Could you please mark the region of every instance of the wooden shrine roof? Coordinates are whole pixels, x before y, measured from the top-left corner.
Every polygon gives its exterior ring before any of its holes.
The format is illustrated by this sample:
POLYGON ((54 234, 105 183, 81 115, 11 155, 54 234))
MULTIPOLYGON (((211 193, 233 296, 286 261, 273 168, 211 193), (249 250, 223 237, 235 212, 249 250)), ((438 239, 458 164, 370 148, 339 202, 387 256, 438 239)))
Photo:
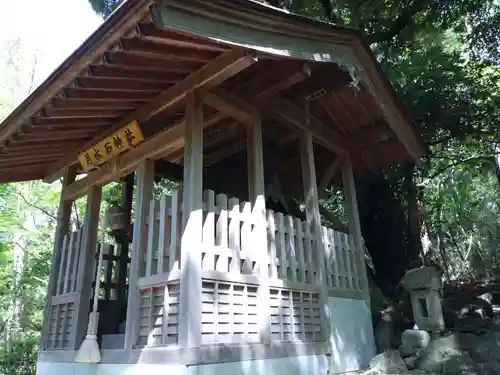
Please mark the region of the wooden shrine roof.
MULTIPOLYGON (((267 106, 282 108, 265 122, 265 135, 293 145, 294 134, 287 125, 303 126, 310 113, 311 123, 323 134, 314 141, 326 148, 318 153, 324 165, 330 164, 338 146, 353 154, 357 170, 372 170, 424 156, 425 148, 419 136, 408 120, 392 89, 360 33, 352 29, 319 22, 297 16, 249 0, 198 0, 170 1, 161 7, 169 7, 175 16, 171 22, 161 18, 149 0, 128 0, 114 13, 43 83, 0 124, 0 183, 46 178, 50 179, 66 166, 77 163, 77 155, 132 120, 138 120, 146 138, 183 117, 182 86, 190 76, 215 59, 222 59, 230 52, 244 50, 256 57, 256 62, 216 87, 216 92, 262 108, 265 115, 267 106), (235 28, 227 38, 202 32, 189 24, 189 17, 199 17, 235 28), (315 43, 326 51, 349 57, 344 61, 332 60, 328 53, 303 54, 299 42, 315 43), (242 44, 237 39, 243 29, 255 37, 242 44), (358 63, 358 71, 352 71, 342 65, 350 59, 358 63), (165 92, 175 89, 181 93, 164 102, 165 92), (315 96, 307 111, 304 97, 315 96), (178 26, 185 18, 188 26, 184 28, 178 26), (281 49, 273 47, 282 43, 289 43, 281 49), (275 42, 268 40, 262 35, 275 37, 275 42)), ((208 161, 230 156, 229 148, 237 148, 230 138, 242 130, 233 121, 239 115, 222 111, 224 104, 209 96, 207 100, 207 113, 212 118, 205 152, 208 161)), ((177 150, 167 160, 180 162, 183 155, 177 150)))

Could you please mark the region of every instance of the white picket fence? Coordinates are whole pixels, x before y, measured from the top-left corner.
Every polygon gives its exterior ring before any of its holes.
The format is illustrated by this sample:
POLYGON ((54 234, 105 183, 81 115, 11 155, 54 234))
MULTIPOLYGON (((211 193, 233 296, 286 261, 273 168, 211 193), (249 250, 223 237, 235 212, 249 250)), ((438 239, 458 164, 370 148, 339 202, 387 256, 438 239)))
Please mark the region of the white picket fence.
MULTIPOLYGON (((266 219, 268 246, 268 263, 261 266, 268 268, 270 278, 290 281, 294 283, 314 284, 319 270, 314 260, 314 251, 321 251, 323 260, 319 266, 323 267, 327 285, 332 288, 352 290, 360 290, 360 279, 357 251, 351 244, 350 236, 322 226, 322 233, 318 236, 311 232, 307 223, 297 218, 268 210, 266 219)), ((216 195, 212 190, 205 190, 203 198, 203 244, 200 249, 202 270, 223 272, 232 275, 258 275, 260 261, 253 234, 255 222, 251 202, 241 202, 236 198, 229 198, 223 194, 216 195)), ((169 273, 179 269, 179 247, 181 235, 182 211, 178 192, 151 200, 147 225, 148 234, 143 271, 139 276, 148 277, 169 273)))

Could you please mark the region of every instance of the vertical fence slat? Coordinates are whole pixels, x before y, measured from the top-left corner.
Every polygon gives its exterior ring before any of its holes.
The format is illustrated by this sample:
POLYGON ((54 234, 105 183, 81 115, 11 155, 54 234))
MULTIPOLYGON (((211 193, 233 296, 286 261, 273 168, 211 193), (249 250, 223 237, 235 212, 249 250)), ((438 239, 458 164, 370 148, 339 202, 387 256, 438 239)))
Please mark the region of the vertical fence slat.
POLYGON ((107 300, 112 298, 112 288, 113 290, 112 280, 114 264, 114 252, 115 248, 113 245, 109 244, 108 246, 107 244, 107 252, 108 258, 107 267, 105 270, 105 276, 106 274, 105 283, 105 299, 107 300))
POLYGON ((169 254, 168 256, 169 260, 168 269, 168 273, 174 269, 178 253, 177 248, 178 243, 179 217, 179 196, 178 191, 174 191, 171 196, 171 219, 170 238, 169 254))
POLYGON ((170 206, 171 196, 165 195, 161 197, 160 202, 159 238, 158 255, 158 274, 163 274, 165 271, 164 263, 167 256, 168 248, 169 223, 170 219, 168 211, 168 207, 170 206))
POLYGON ((241 202, 240 206, 241 212, 242 223, 241 230, 241 251, 243 262, 241 273, 246 274, 252 274, 253 270, 253 262, 250 256, 252 249, 253 242, 252 233, 252 219, 251 212, 252 210, 250 202, 241 202))
POLYGON ((64 279, 64 284, 63 286, 62 293, 68 293, 69 291, 69 284, 71 272, 75 243, 77 240, 77 232, 72 232, 70 235, 70 240, 69 245, 67 250, 67 254, 64 279))
POLYGON ((162 337, 161 341, 164 346, 168 343, 168 324, 170 305, 170 297, 168 285, 167 283, 164 288, 163 314, 162 325, 162 337))
POLYGON ((349 245, 348 236, 347 234, 342 234, 342 244, 343 252, 345 259, 347 274, 347 285, 349 289, 354 289, 353 280, 352 265, 351 261, 349 245))
POLYGON ((350 256, 350 264, 352 265, 353 281, 353 288, 357 290, 361 290, 360 283, 360 278, 357 261, 358 257, 357 253, 358 249, 356 248, 355 244, 351 235, 348 235, 348 242, 349 250, 348 252, 350 256))
POLYGON ((289 259, 288 264, 290 272, 290 280, 296 283, 297 279, 297 269, 295 249, 295 232, 294 228, 293 217, 288 215, 285 217, 286 233, 287 233, 286 240, 286 246, 287 258, 289 259))
POLYGON ((286 253, 285 246, 285 234, 283 214, 278 211, 275 215, 275 219, 277 231, 276 241, 277 249, 279 252, 279 263, 278 278, 285 279, 287 275, 286 271, 287 269, 286 253))
POLYGON ((346 283, 346 279, 345 275, 346 275, 344 258, 343 255, 343 250, 341 240, 341 234, 338 232, 334 231, 335 245, 335 249, 336 259, 338 264, 339 274, 338 272, 339 278, 339 287, 341 288, 345 288, 347 287, 346 283))
POLYGON ((215 238, 215 193, 211 190, 205 190, 204 193, 204 201, 206 209, 205 219, 203 225, 203 233, 202 235, 205 255, 202 261, 202 269, 215 270, 215 256, 214 252, 215 238))
POLYGON ((83 227, 81 227, 77 232, 77 240, 75 245, 74 258, 72 274, 72 281, 71 292, 77 291, 76 290, 76 286, 78 275, 77 276, 78 272, 79 257, 81 250, 83 227))
POLYGON ((300 219, 296 218, 294 220, 294 224, 296 236, 296 256, 298 271, 298 278, 299 282, 305 283, 307 282, 306 277, 304 253, 304 242, 302 226, 300 219))
POLYGON ((62 245, 61 260, 59 267, 58 274, 56 293, 56 295, 60 295, 62 292, 64 277, 64 272, 68 249, 67 250, 69 239, 70 234, 66 234, 64 237, 62 245))
POLYGON ((332 286, 335 287, 340 287, 339 278, 339 272, 338 255, 336 251, 336 240, 334 231, 332 229, 328 229, 328 237, 330 246, 331 262, 332 264, 333 262, 333 269, 332 286))
POLYGON ((271 272, 271 278, 277 278, 278 276, 277 265, 276 232, 275 218, 275 214, 272 210, 268 210, 267 213, 268 230, 269 238, 268 243, 269 245, 269 249, 268 253, 270 258, 271 272))
POLYGON ((305 220, 302 224, 304 229, 305 249, 304 248, 305 253, 305 257, 307 266, 308 282, 310 283, 314 283, 315 277, 315 271, 313 263, 312 244, 312 237, 309 226, 305 220))
POLYGON ((149 205, 148 231, 147 244, 146 261, 145 276, 152 276, 152 266, 154 254, 154 229, 156 221, 155 208, 156 204, 156 200, 152 199, 149 205))
MULTIPOLYGON (((219 213, 216 226, 216 245, 219 246, 225 250, 229 247, 228 240, 228 203, 227 196, 223 194, 217 194, 216 200, 217 206, 220 212, 219 213)), ((217 262, 216 266, 216 270, 223 272, 228 272, 228 255, 226 254, 222 255, 221 253, 217 262)))
POLYGON ((328 228, 323 226, 322 228, 321 226, 323 242, 324 250, 324 258, 325 278, 325 282, 327 286, 332 286, 331 257, 331 246, 328 235, 328 228))
POLYGON ((231 215, 229 227, 229 247, 232 252, 232 258, 230 266, 230 272, 239 274, 241 268, 240 255, 240 211, 239 200, 236 198, 230 198, 229 201, 229 208, 231 211, 231 215))

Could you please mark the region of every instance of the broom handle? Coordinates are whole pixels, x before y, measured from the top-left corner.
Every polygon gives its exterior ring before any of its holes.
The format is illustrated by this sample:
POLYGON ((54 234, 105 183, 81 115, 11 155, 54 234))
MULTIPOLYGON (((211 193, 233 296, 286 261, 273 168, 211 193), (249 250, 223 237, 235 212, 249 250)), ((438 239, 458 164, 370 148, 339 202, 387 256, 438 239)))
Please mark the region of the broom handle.
POLYGON ((98 243, 97 247, 97 251, 99 252, 97 268, 96 273, 95 286, 94 290, 93 307, 92 312, 96 313, 98 309, 98 297, 100 286, 101 272, 101 268, 102 266, 104 249, 103 248, 104 244, 100 243, 98 243))

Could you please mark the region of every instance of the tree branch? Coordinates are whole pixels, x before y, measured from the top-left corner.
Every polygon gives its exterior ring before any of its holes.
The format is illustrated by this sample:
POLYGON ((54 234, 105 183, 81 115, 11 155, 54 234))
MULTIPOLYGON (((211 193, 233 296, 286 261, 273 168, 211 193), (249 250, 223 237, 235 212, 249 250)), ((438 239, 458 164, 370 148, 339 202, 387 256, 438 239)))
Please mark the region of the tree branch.
POLYGON ((45 209, 29 202, 20 192, 16 190, 15 192, 18 196, 22 198, 22 199, 27 205, 40 211, 53 219, 57 221, 57 219, 54 215, 50 213, 45 209))
POLYGON ((443 173, 449 169, 457 166, 463 164, 474 161, 478 161, 481 160, 486 161, 490 163, 493 155, 481 155, 479 156, 475 156, 460 160, 456 162, 450 164, 440 169, 429 177, 429 179, 432 179, 443 173))
POLYGON ((391 40, 394 38, 408 26, 409 26, 413 19, 413 16, 425 8, 428 0, 415 0, 410 6, 406 7, 398 18, 384 31, 377 33, 372 34, 367 36, 366 39, 369 44, 377 43, 391 40))

